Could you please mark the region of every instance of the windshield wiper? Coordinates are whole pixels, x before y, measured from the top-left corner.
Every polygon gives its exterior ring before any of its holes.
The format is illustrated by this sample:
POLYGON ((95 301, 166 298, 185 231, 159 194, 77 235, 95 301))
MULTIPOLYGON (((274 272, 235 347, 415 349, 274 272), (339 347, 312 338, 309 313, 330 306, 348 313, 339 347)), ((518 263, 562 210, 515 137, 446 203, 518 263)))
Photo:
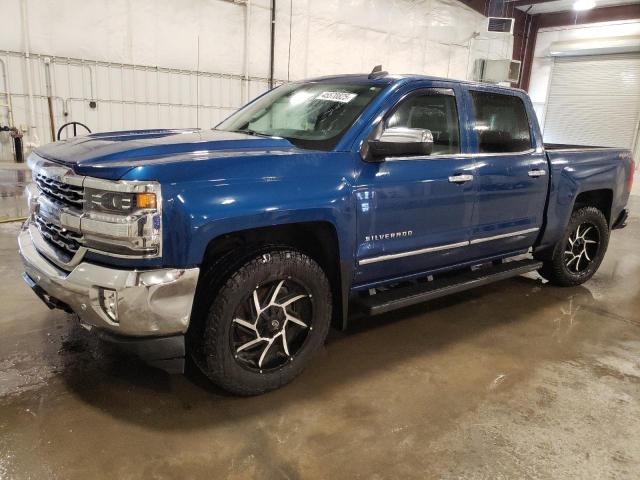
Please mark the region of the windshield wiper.
POLYGON ((257 136, 271 138, 275 136, 271 135, 270 135, 262 133, 249 129, 242 129, 238 130, 235 130, 235 132, 248 134, 253 136, 257 136))

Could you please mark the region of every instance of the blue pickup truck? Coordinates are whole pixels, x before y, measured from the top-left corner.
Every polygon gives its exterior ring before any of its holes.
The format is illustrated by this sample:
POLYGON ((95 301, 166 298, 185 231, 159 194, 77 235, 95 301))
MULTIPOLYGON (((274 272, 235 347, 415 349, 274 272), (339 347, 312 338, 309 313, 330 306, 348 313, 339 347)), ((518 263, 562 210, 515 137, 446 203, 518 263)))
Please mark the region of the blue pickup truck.
POLYGON ((217 385, 238 395, 252 395, 279 388, 300 373, 323 343, 331 324, 346 329, 351 311, 374 315, 535 270, 552 285, 569 286, 585 283, 598 269, 606 250, 611 230, 625 226, 634 165, 629 150, 544 144, 530 100, 524 91, 491 85, 412 75, 379 73, 333 76, 287 84, 263 94, 211 130, 152 130, 99 133, 46 145, 29 155, 34 182, 30 190, 30 217, 18 236, 26 281, 48 306, 76 314, 81 324, 106 340, 120 343, 152 364, 170 371, 181 371, 188 357, 217 385))

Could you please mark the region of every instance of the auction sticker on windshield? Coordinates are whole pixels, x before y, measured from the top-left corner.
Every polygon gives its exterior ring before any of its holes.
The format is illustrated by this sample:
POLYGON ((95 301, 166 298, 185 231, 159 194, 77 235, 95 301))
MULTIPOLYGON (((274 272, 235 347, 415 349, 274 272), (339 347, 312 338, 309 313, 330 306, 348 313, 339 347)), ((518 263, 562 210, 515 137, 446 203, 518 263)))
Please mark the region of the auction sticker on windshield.
POLYGON ((348 103, 358 95, 354 93, 342 92, 323 92, 316 97, 316 99, 321 100, 331 101, 343 103, 348 103))

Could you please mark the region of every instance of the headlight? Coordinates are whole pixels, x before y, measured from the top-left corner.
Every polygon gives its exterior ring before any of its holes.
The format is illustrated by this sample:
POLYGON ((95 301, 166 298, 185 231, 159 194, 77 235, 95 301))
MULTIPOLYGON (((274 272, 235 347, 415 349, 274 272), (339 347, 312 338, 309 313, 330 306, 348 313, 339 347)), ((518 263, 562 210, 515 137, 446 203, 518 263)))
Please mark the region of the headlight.
POLYGON ((84 183, 84 205, 81 226, 85 246, 90 249, 118 256, 144 258, 161 256, 161 196, 160 185, 154 182, 115 182, 87 177, 84 183))
POLYGON ((126 215, 142 210, 153 210, 157 208, 157 201, 155 193, 136 193, 118 192, 90 189, 85 189, 85 205, 87 209, 93 211, 126 215))

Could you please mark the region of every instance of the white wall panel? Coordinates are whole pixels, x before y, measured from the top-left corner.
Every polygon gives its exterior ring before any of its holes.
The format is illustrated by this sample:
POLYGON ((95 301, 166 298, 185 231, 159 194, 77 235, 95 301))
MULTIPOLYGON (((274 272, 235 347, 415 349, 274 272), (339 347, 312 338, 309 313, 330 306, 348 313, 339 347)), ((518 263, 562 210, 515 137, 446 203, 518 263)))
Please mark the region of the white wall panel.
MULTIPOLYGON (((245 55, 249 54, 249 99, 266 91, 269 67, 270 17, 269 0, 252 0, 249 46, 245 48, 246 6, 219 0, 56 0, 26 0, 31 52, 38 54, 31 61, 35 100, 35 123, 40 143, 50 141, 47 112, 43 56, 52 56, 55 121, 57 126, 72 119, 86 123, 95 131, 141 128, 213 126, 243 104, 245 55), (89 108, 89 100, 98 100, 97 110, 89 108), (82 61, 65 61, 67 57, 86 60, 82 61)), ((485 23, 483 16, 454 0, 278 0, 276 15, 275 78, 282 81, 329 74, 367 72, 379 62, 391 72, 429 74, 463 79, 471 78, 475 58, 511 58, 512 36, 488 38, 481 34, 485 23)), ((3 23, 0 33, 0 54, 9 64, 16 125, 29 125, 25 59, 11 52, 24 52, 20 0, 3 0, 3 16, 15 20, 3 23)), ((6 159, 7 149, 0 144, 0 159, 6 159)), ((0 108, 0 123, 4 113, 0 108)))
POLYGON ((326 74, 368 71, 377 63, 394 72, 431 74, 440 75, 449 71, 458 74, 454 78, 470 78, 474 59, 482 57, 495 58, 511 58, 512 36, 473 38, 475 33, 482 33, 486 18, 455 0, 361 0, 341 1, 297 0, 292 3, 279 0, 277 13, 280 27, 276 48, 276 76, 287 79, 287 63, 290 63, 290 78, 294 79, 326 74), (291 62, 284 61, 288 52, 288 30, 291 8, 293 12, 291 62), (449 63, 451 55, 456 58, 449 63), (465 59, 460 58, 463 50, 465 59))

